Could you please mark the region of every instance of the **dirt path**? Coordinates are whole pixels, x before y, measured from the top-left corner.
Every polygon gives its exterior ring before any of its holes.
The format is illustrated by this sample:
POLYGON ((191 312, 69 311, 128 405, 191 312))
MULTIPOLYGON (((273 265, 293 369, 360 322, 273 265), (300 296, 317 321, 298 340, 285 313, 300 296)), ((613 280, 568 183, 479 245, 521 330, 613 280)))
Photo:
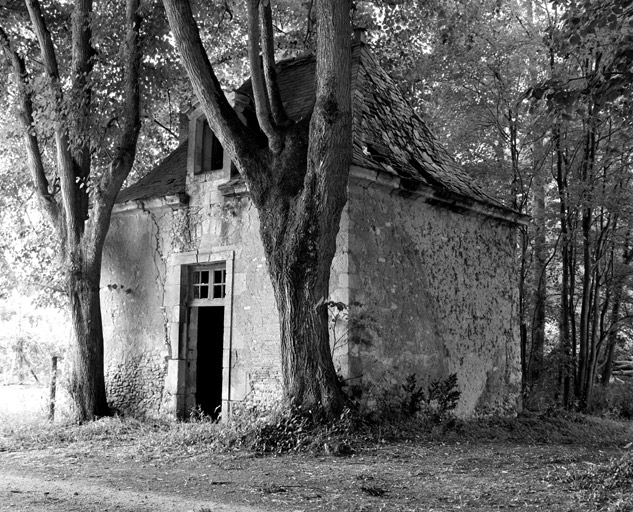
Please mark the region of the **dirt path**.
POLYGON ((33 511, 39 510, 73 512, 103 511, 134 512, 166 511, 181 512, 203 508, 219 512, 255 512, 257 508, 232 505, 225 505, 203 500, 193 500, 182 496, 165 494, 158 492, 142 492, 101 485, 97 481, 89 482, 74 479, 66 480, 28 476, 19 476, 4 473, 0 478, 0 494, 3 498, 0 510, 33 511))
POLYGON ((195 453, 172 455, 159 452, 141 453, 95 444, 88 448, 66 448, 0 453, 0 510, 32 512, 61 511, 174 512, 200 510, 218 512, 291 511, 444 511, 455 510, 490 511, 494 510, 545 511, 592 511, 596 507, 579 491, 570 485, 566 477, 571 471, 605 459, 607 453, 580 447, 548 445, 540 446, 490 443, 474 445, 386 445, 349 457, 290 455, 279 457, 259 457, 241 452, 234 454, 195 453))

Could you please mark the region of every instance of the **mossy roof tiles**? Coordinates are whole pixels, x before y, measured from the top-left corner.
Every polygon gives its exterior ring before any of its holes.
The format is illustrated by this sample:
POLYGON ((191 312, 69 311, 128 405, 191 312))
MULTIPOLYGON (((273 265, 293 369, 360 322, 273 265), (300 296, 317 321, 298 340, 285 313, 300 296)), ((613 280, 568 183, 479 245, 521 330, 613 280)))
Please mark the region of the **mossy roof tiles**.
POLYGON ((117 203, 123 203, 131 201, 140 201, 170 195, 176 195, 185 192, 185 188, 187 161, 187 142, 183 142, 173 151, 155 168, 137 182, 121 191, 117 197, 117 203))
MULTIPOLYGON (((502 204, 481 190, 440 144, 430 131, 422 118, 410 107, 397 85, 380 66, 366 45, 358 44, 353 46, 352 65, 353 129, 353 164, 364 168, 385 173, 399 177, 404 188, 415 189, 425 185, 440 195, 455 195, 467 200, 473 200, 505 209, 502 204)), ((279 85, 286 110, 289 116, 296 120, 311 115, 315 98, 315 60, 313 56, 304 56, 279 62, 277 73, 279 85)), ((184 192, 186 171, 186 143, 173 152, 142 180, 121 192, 118 197, 118 202, 143 199, 184 192)), ((241 96, 252 97, 250 80, 237 90, 241 96)))

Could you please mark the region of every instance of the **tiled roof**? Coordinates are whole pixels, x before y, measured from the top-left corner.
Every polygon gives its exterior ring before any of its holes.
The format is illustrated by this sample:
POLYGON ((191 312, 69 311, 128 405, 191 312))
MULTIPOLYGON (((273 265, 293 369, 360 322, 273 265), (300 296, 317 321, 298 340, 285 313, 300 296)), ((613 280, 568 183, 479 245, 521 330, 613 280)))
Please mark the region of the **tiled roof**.
MULTIPOLYGON (((415 189, 422 185, 430 187, 439 194, 455 195, 505 209, 502 204, 482 191, 440 144, 429 130, 424 121, 409 105, 397 85, 380 66, 365 44, 354 44, 352 59, 353 128, 354 132, 353 163, 364 168, 387 173, 400 178, 403 188, 415 189)), ((285 108, 289 116, 295 120, 310 115, 315 101, 315 60, 312 55, 278 62, 277 76, 285 108)), ((251 81, 247 81, 237 92, 252 98, 251 81)))
MULTIPOLYGON (((354 143, 353 148, 353 163, 361 167, 399 177, 402 187, 413 190, 421 186, 430 187, 434 193, 443 196, 457 196, 466 200, 475 200, 484 204, 507 210, 501 203, 485 194, 450 156, 431 133, 422 118, 409 106, 399 88, 380 66, 365 44, 357 44, 353 46, 352 74, 354 143)), ((277 72, 279 85, 286 110, 290 117, 296 120, 311 114, 315 98, 315 60, 313 56, 305 56, 279 62, 277 72)), ((144 178, 119 194, 118 202, 143 199, 184 192, 186 168, 186 143, 174 151, 157 167, 144 178)), ((249 80, 236 91, 242 99, 241 104, 244 109, 244 98, 253 96, 249 80)))
POLYGON ((144 200, 172 195, 176 195, 185 192, 185 187, 187 163, 187 142, 183 142, 156 167, 149 173, 134 184, 124 189, 118 194, 116 202, 121 203, 132 201, 144 200))
POLYGON ((473 180, 451 157, 429 130, 425 122, 409 105, 397 85, 379 65, 365 44, 354 47, 354 61, 357 65, 353 90, 354 112, 354 133, 353 154, 354 164, 369 169, 386 172, 399 177, 403 187, 415 189, 420 185, 426 185, 440 193, 456 194, 464 198, 473 199, 498 207, 503 207, 501 203, 489 196, 475 184, 473 180))

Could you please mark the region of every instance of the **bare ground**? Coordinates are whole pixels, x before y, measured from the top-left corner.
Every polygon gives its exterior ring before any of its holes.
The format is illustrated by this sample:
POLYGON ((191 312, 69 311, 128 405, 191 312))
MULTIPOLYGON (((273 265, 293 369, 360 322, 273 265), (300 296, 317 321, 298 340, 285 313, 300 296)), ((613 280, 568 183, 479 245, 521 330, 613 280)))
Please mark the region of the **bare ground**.
POLYGON ((480 511, 508 510, 527 511, 596 511, 596 505, 570 478, 576 471, 604 461, 619 451, 568 445, 545 445, 510 442, 459 443, 379 444, 348 457, 301 454, 262 456, 243 451, 232 453, 197 452, 195 447, 188 453, 161 453, 160 449, 141 451, 130 450, 126 442, 105 441, 64 447, 0 452, 0 510, 39 512, 74 511, 160 512, 199 511, 391 511, 442 511, 457 510, 480 511))

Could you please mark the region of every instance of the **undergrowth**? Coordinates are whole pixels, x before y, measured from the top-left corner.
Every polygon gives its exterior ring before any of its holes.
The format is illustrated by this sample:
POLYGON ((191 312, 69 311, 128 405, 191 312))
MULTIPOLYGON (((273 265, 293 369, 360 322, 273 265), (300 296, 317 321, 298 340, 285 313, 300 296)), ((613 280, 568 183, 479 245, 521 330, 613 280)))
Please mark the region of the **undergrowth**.
POLYGON ((570 474, 567 479, 577 488, 581 490, 593 501, 597 504, 598 510, 609 512, 627 512, 633 510, 633 452, 629 451, 620 457, 613 458, 603 464, 596 465, 588 469, 578 470, 570 474))
POLYGON ((105 418, 82 425, 41 423, 9 429, 0 425, 0 451, 11 451, 69 446, 89 451, 100 446, 107 448, 118 446, 131 457, 143 459, 172 454, 176 456, 205 451, 239 451, 276 454, 291 452, 325 453, 343 456, 382 444, 395 442, 490 443, 496 442, 540 444, 571 444, 592 447, 622 447, 633 440, 633 429, 630 424, 561 411, 551 411, 545 414, 524 413, 516 417, 495 417, 482 419, 462 420, 448 415, 440 420, 425 416, 381 418, 364 416, 348 408, 335 422, 321 422, 300 411, 263 410, 251 407, 236 412, 227 422, 218 423, 202 415, 188 422, 178 422, 163 420, 137 420, 119 417, 105 418))
POLYGON ((590 404, 589 405, 588 412, 593 415, 598 415, 608 418, 628 420, 633 420, 633 383, 628 382, 622 383, 612 383, 607 386, 595 386, 590 404))

